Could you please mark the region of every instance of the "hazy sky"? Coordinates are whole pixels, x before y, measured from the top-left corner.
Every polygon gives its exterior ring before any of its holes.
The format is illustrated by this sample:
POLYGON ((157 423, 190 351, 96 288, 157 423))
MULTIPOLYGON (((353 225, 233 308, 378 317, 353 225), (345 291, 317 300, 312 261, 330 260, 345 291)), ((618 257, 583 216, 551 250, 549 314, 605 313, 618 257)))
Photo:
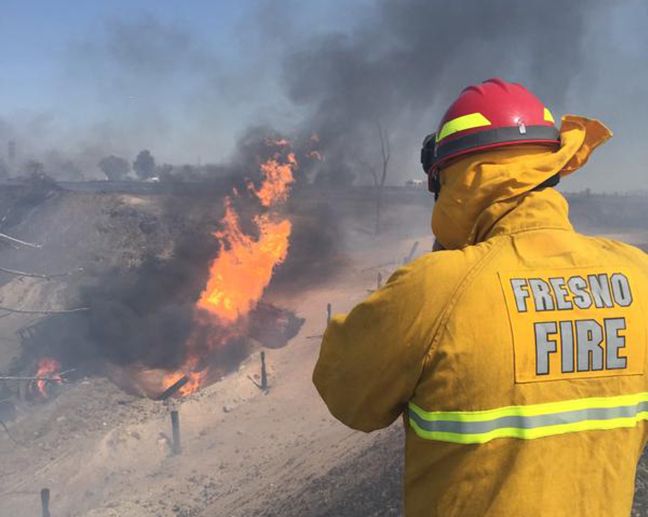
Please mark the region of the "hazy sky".
MULTIPOLYGON (((267 124, 288 131, 322 124, 322 116, 333 104, 363 105, 352 120, 334 119, 341 135, 373 106, 362 94, 375 95, 376 119, 391 120, 398 180, 418 175, 417 152, 423 133, 433 129, 446 104, 467 83, 498 74, 529 84, 558 115, 568 111, 602 118, 617 134, 584 176, 570 181, 569 187, 622 190, 645 188, 644 165, 648 159, 644 135, 647 117, 648 3, 643 0, 576 0, 566 3, 495 1, 491 18, 475 9, 476 1, 437 2, 416 0, 398 2, 325 0, 295 1, 48 0, 3 0, 0 4, 0 154, 9 138, 17 139, 23 155, 41 155, 55 148, 68 154, 85 168, 93 168, 97 157, 110 152, 130 156, 146 146, 163 162, 224 161, 239 135, 250 125, 267 124), (510 29, 510 14, 523 22, 521 32, 502 38, 496 32, 510 29), (380 89, 372 89, 377 81, 371 73, 381 69, 386 62, 380 89), (430 75, 409 73, 416 67, 427 68, 430 75), (338 75, 366 74, 349 82, 338 75), (428 32, 434 46, 419 41, 428 32), (417 80, 422 88, 409 88, 417 80)), ((350 139, 358 128, 349 128, 350 139)))
POLYGON ((72 58, 75 47, 89 43, 105 31, 107 23, 121 20, 125 22, 153 17, 163 24, 179 24, 197 32, 209 45, 222 50, 225 56, 234 50, 232 42, 236 40, 235 27, 245 10, 243 2, 227 2, 193 1, 190 9, 182 8, 189 3, 151 0, 146 1, 118 0, 103 1, 93 0, 40 1, 28 0, 3 0, 1 5, 0 28, 0 63, 2 67, 0 106, 4 113, 19 109, 40 109, 72 112, 76 115, 80 110, 75 106, 61 106, 61 96, 67 99, 70 94, 83 93, 85 78, 64 75, 66 62, 72 58))
MULTIPOLYGON (((218 159, 229 147, 251 112, 264 104, 261 99, 249 99, 252 90, 226 93, 228 76, 234 83, 258 64, 250 48, 253 37, 251 16, 258 16, 257 4, 250 2, 123 0, 100 1, 96 0, 37 1, 3 0, 0 10, 0 117, 27 131, 57 143, 63 135, 71 140, 88 141, 119 136, 118 126, 133 136, 135 147, 146 144, 163 154, 166 147, 177 160, 196 161, 195 150, 214 151, 206 159, 218 159), (210 134, 186 152, 182 152, 187 130, 193 139, 195 126, 203 127, 210 134), (213 109, 208 113, 192 105, 202 96, 213 109), (162 142, 161 135, 172 141, 162 142)), ((264 75, 268 72, 259 66, 259 73, 264 75)))

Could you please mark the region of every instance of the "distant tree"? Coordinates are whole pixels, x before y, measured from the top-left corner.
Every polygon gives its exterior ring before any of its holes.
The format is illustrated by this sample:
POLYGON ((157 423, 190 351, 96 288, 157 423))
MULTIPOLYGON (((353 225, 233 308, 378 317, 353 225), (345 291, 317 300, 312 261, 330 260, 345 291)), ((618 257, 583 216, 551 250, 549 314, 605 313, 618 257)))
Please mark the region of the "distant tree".
POLYGON ((112 155, 100 159, 98 166, 110 181, 117 181, 125 179, 131 169, 129 163, 126 159, 112 155))
POLYGON ((154 177, 155 173, 155 160, 150 151, 146 150, 142 150, 137 156, 133 164, 133 169, 138 178, 145 180, 149 178, 154 177))

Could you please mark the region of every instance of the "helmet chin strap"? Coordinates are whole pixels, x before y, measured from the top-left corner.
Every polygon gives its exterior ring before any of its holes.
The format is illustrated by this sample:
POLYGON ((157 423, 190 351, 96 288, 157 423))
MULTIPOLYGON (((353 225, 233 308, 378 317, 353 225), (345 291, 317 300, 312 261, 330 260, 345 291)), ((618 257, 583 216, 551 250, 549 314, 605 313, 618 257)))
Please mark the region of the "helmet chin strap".
POLYGON ((434 252, 443 251, 445 250, 445 247, 441 244, 437 238, 435 238, 435 242, 434 240, 432 251, 434 252))
POLYGON ((434 200, 437 202, 441 188, 440 177, 440 173, 439 169, 435 169, 431 168, 427 174, 428 178, 428 191, 434 194, 434 200))
POLYGON ((548 187, 553 187, 557 186, 560 182, 560 180, 561 176, 559 172, 546 180, 534 188, 533 191, 541 190, 548 187))

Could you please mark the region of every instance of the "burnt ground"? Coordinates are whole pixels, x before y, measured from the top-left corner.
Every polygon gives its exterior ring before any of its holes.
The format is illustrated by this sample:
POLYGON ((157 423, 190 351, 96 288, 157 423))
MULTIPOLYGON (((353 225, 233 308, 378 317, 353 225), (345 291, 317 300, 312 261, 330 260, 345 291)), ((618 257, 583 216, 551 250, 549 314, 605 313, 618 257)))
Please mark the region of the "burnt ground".
MULTIPOLYGON (((182 421, 183 455, 170 455, 169 406, 125 393, 93 368, 81 369, 71 384, 61 385, 49 401, 16 401, 13 414, 3 413, 13 440, 0 428, 0 515, 39 515, 39 490, 43 487, 51 488, 53 516, 311 516, 401 515, 402 433, 400 421, 387 430, 368 435, 347 430, 329 415, 310 382, 328 302, 339 312, 347 311, 375 285, 377 272, 386 277, 419 240, 418 254, 430 249, 432 241, 428 230, 429 198, 404 190, 393 193, 386 210, 386 233, 378 239, 371 234, 371 197, 360 191, 338 193, 312 192, 292 202, 300 221, 295 242, 302 246, 317 235, 316 257, 295 247, 289 271, 280 271, 266 299, 306 320, 299 334, 284 348, 267 351, 270 391, 262 394, 251 380, 259 381, 257 349, 223 380, 178 403, 182 421), (309 279, 309 264, 320 273, 309 279)), ((147 256, 163 262, 174 255, 175 244, 191 230, 207 237, 222 210, 212 197, 149 192, 145 194, 53 191, 20 193, 21 203, 15 204, 16 192, 0 191, 0 218, 5 214, 1 230, 44 246, 31 252, 5 245, 0 248, 1 266, 51 272, 82 266, 85 274, 45 282, 1 276, 0 298, 4 304, 72 306, 83 301, 79 293, 89 277, 94 280, 111 271, 137 271, 147 256)), ((611 197, 605 205, 606 222, 587 210, 588 202, 578 197, 575 214, 577 225, 591 232, 606 233, 641 244, 648 241, 644 220, 628 206, 644 206, 634 198, 632 203, 611 197), (615 202, 631 212, 620 218, 615 202)), ((26 355, 16 330, 40 320, 37 316, 14 315, 0 319, 0 373, 32 373, 29 359, 49 351, 55 336, 33 343, 26 355)), ((639 463, 634 515, 648 515, 648 459, 639 463)), ((77 339, 78 350, 94 353, 87 336, 77 339)), ((598 197, 591 206, 602 206, 598 197)))
POLYGON ((339 463, 321 476, 308 481, 298 492, 287 497, 279 497, 267 502, 267 508, 256 515, 266 517, 297 517, 301 515, 316 517, 336 516, 343 517, 365 516, 369 517, 402 516, 403 436, 402 428, 396 426, 365 450, 357 450, 339 460, 339 463))
MULTIPOLYGON (((402 499, 403 453, 401 428, 392 428, 390 433, 375 442, 372 446, 340 459, 340 463, 321 476, 306 483, 298 493, 276 498, 267 502, 267 508, 255 514, 264 517, 296 517, 304 515, 315 517, 337 516, 342 517, 371 516, 402 516, 402 499)), ((632 517, 648 517, 648 454, 644 453, 637 470, 636 489, 632 517)))

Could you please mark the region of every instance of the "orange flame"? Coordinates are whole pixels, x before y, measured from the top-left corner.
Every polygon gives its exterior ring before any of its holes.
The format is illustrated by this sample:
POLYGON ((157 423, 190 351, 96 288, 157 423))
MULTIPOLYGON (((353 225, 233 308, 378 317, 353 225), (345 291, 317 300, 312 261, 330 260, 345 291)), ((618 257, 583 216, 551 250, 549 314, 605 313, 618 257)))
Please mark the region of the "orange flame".
POLYGON ((294 182, 293 171, 297 163, 294 153, 288 154, 286 163, 281 163, 275 159, 270 159, 261 165, 261 169, 264 179, 261 186, 255 193, 264 207, 271 207, 276 204, 285 202, 288 196, 290 185, 294 182))
MULTIPOLYGON (((188 350, 187 359, 179 371, 170 373, 164 377, 164 386, 170 386, 186 374, 190 379, 178 392, 178 396, 185 396, 198 390, 207 378, 208 368, 201 365, 205 351, 225 342, 228 337, 239 335, 244 331, 244 326, 237 324, 255 308, 271 280, 275 267, 285 260, 288 252, 292 227, 290 220, 280 215, 277 209, 287 200, 297 164, 294 153, 290 152, 284 158, 278 153, 260 165, 263 180, 258 188, 250 187, 252 192, 267 211, 256 215, 253 221, 259 236, 247 235, 241 227, 239 216, 233 205, 231 196, 225 199, 225 212, 221 222, 221 228, 213 234, 221 246, 219 255, 211 262, 208 281, 196 305, 196 319, 206 313, 217 318, 218 324, 231 330, 198 349, 195 336, 190 336, 187 345, 188 350)), ((273 142, 279 148, 284 148, 290 144, 286 139, 273 142)))
POLYGON ((259 230, 259 238, 255 240, 241 230, 238 217, 228 198, 223 222, 224 229, 216 234, 220 242, 227 247, 213 262, 210 268, 210 275, 206 287, 198 301, 197 306, 212 313, 225 323, 232 323, 249 312, 257 303, 271 279, 274 267, 284 261, 288 250, 291 225, 290 220, 274 221, 266 214, 256 216, 254 220, 259 230))
POLYGON ((60 363, 56 359, 45 357, 39 360, 37 368, 36 376, 38 379, 36 382, 36 386, 41 396, 48 399, 47 385, 48 381, 43 379, 50 379, 57 383, 61 383, 62 379, 59 373, 60 371, 60 363))
POLYGON ((285 139, 278 139, 274 140, 270 138, 266 138, 266 142, 269 146, 282 147, 286 147, 290 146, 290 141, 284 138, 285 139))
MULTIPOLYGON (((217 316, 222 322, 231 323, 250 312, 256 305, 270 281, 275 267, 283 262, 287 255, 292 226, 289 220, 276 217, 272 212, 254 216, 254 221, 259 233, 258 239, 246 234, 240 228, 238 215, 234 209, 230 198, 225 199, 225 214, 221 222, 223 228, 214 234, 221 245, 221 252, 211 264, 208 282, 197 304, 199 308, 206 310, 217 316)), ((294 154, 290 152, 285 163, 278 162, 278 157, 271 158, 260 166, 264 179, 260 187, 254 192, 264 207, 271 209, 286 201, 291 184, 294 180, 293 172, 297 164, 294 154)))

